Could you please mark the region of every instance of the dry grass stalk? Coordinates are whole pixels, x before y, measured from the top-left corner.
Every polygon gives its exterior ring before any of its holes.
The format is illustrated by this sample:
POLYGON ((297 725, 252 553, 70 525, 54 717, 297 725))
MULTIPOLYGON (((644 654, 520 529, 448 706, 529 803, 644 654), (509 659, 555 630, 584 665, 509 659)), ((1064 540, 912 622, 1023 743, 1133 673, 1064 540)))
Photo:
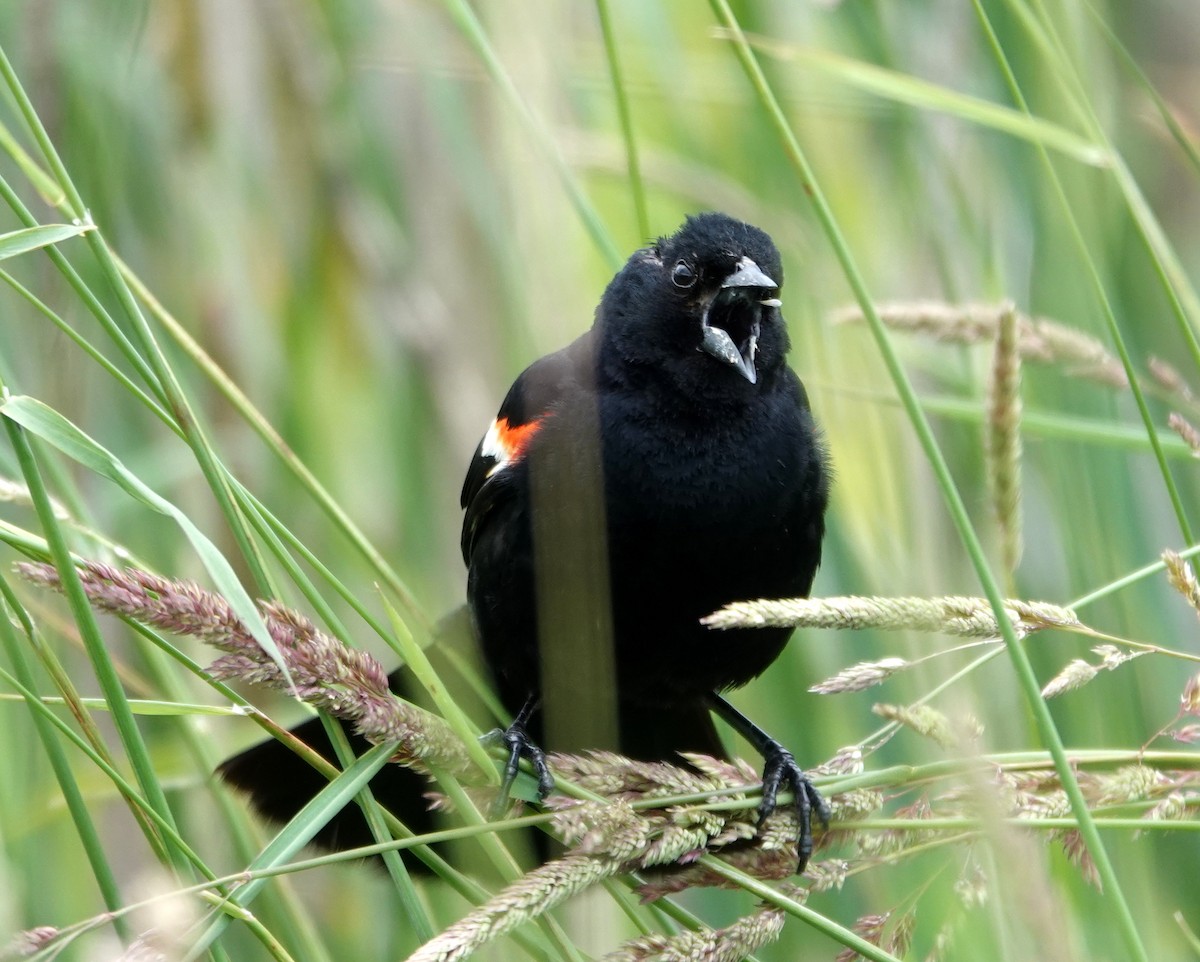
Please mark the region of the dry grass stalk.
MULTIPOLYGON (((1070 816, 1070 803, 1055 773, 1043 772, 1003 772, 998 775, 994 787, 1010 813, 1035 818, 1060 818, 1070 816)), ((968 814, 992 800, 968 799, 968 804, 959 810, 968 814)))
POLYGON ((745 785, 749 790, 757 784, 757 773, 742 761, 726 761, 688 752, 682 755, 695 770, 666 762, 646 762, 632 760, 610 752, 593 751, 574 755, 548 754, 548 761, 556 772, 589 791, 612 798, 629 799, 697 793, 726 789, 733 785, 745 785))
POLYGON ((1185 744, 1193 744, 1200 743, 1200 725, 1193 722, 1179 724, 1186 718, 1200 716, 1200 672, 1190 677, 1186 683, 1180 697, 1180 706, 1174 718, 1154 735, 1147 743, 1168 732, 1173 740, 1185 744))
POLYGON ((0 948, 0 960, 19 959, 33 955, 47 946, 60 935, 60 930, 51 926, 40 926, 34 928, 18 932, 8 944, 0 948))
POLYGON ((1173 412, 1168 417, 1168 426, 1178 434, 1190 449, 1193 457, 1200 458, 1200 431, 1193 424, 1180 414, 1173 412))
MULTIPOLYGON (((558 795, 548 800, 557 830, 573 849, 567 856, 534 870, 435 938, 410 958, 419 962, 461 960, 484 943, 549 910, 581 890, 615 874, 635 870, 643 873, 642 898, 651 899, 697 885, 732 885, 698 860, 715 849, 727 863, 760 878, 782 880, 795 872, 797 824, 793 811, 785 805, 761 826, 756 825, 758 775, 748 765, 695 755, 685 756, 688 766, 638 762, 604 752, 550 759, 557 773, 609 798, 605 803, 575 801, 558 795), (711 811, 699 804, 636 806, 632 803, 682 794, 721 799, 722 805, 711 811)), ((408 762, 447 765, 446 746, 462 747, 440 719, 399 702, 388 691, 382 668, 369 656, 352 651, 317 630, 307 619, 278 605, 262 604, 267 624, 287 661, 303 697, 350 720, 371 739, 392 741, 403 730, 408 762)), ((92 604, 143 623, 198 638, 223 649, 222 671, 281 687, 285 682, 223 600, 191 584, 85 563, 79 570, 92 604)), ((936 816, 974 816, 980 802, 961 790, 949 790, 931 799, 923 795, 895 816, 912 821, 912 829, 873 831, 854 830, 853 823, 878 813, 890 797, 915 789, 900 772, 894 784, 844 791, 830 797, 836 829, 819 835, 819 848, 838 844, 859 852, 810 864, 806 872, 810 891, 839 887, 849 874, 883 857, 895 859, 935 837, 921 822, 936 816)), ((814 602, 817 617, 840 626, 934 627, 976 637, 996 633, 990 609, 982 599, 830 599, 814 602)), ((1079 773, 1088 803, 1109 806, 1144 800, 1157 801, 1147 819, 1183 817, 1191 810, 1197 774, 1135 766, 1109 773, 1079 773)), ((776 919, 764 909, 721 931, 671 938, 634 940, 611 958, 734 959, 774 937, 776 919)), ((1054 773, 997 771, 996 783, 1008 813, 1042 818, 1069 815, 1069 805, 1054 773)), ((972 722, 953 722, 934 710, 882 707, 879 711, 947 744, 975 734, 972 722)), ((1019 631, 1079 623, 1068 609, 1017 601, 1006 604, 1019 631)), ((862 750, 843 749, 822 771, 845 774, 863 770, 862 750)), ((36 583, 58 588, 58 573, 46 565, 21 565, 22 574, 36 583)), ((1183 713, 1200 714, 1200 679, 1193 679, 1183 693, 1183 713)), ((1108 669, 1129 657, 1109 645, 1094 649, 1108 669)), ((911 933, 911 922, 898 921, 889 944, 901 949, 911 933)), ((1087 873, 1086 854, 1073 846, 1070 833, 1058 836, 1087 873)), ((886 672, 897 659, 881 662, 886 672)))
MULTIPOLYGON (((805 872, 805 877, 809 879, 810 884, 808 890, 800 890, 802 896, 810 892, 815 893, 842 889, 852 864, 846 859, 831 859, 818 862, 810 862, 805 872)), ((798 898, 800 902, 804 898, 798 898)))
POLYGON ((1159 357, 1150 357, 1147 366, 1153 380, 1168 393, 1188 402, 1194 403, 1196 399, 1190 387, 1177 369, 1159 357))
POLYGON ((737 962, 756 950, 778 938, 785 920, 783 909, 765 905, 754 912, 721 929, 686 932, 673 936, 649 935, 629 941, 618 950, 603 957, 599 962, 737 962))
MULTIPOLYGON (((702 866, 689 864, 706 851, 720 851, 728 862, 758 878, 783 879, 795 873, 798 825, 790 808, 780 808, 760 827, 757 822, 755 791, 759 784, 758 776, 744 764, 693 754, 683 756, 697 771, 663 762, 638 762, 605 752, 591 752, 579 756, 551 755, 549 760, 555 772, 608 799, 605 803, 581 802, 560 796, 549 798, 546 805, 555 810, 554 829, 578 854, 615 860, 644 871, 667 866, 665 872, 651 872, 639 891, 647 901, 695 886, 728 885, 726 879, 702 866), (676 805, 636 811, 629 804, 634 801, 683 794, 703 794, 720 792, 722 802, 741 801, 744 807, 711 812, 698 805, 676 805), (730 787, 742 787, 745 791, 730 795, 730 787)), ((840 796, 831 801, 837 818, 840 796)))
MULTIPOLYGON (((1000 631, 990 604, 985 598, 953 596, 932 598, 847 596, 843 597, 745 601, 733 603, 701 620, 710 628, 778 626, 818 628, 911 630, 942 633, 973 638, 991 639, 1000 636, 1000 631)), ((1043 602, 1032 602, 1010 599, 1004 602, 1005 612, 1019 636, 1023 636, 1041 629, 1057 627, 1079 627, 1081 623, 1071 609, 1043 602)))
POLYGON ((1100 667, 1106 670, 1112 670, 1134 659, 1150 653, 1146 650, 1123 650, 1112 644, 1102 644, 1091 648, 1092 652, 1101 658, 1100 667))
MULTIPOLYGON (((768 849, 755 846, 726 849, 721 856, 722 860, 735 869, 761 879, 778 881, 793 877, 796 868, 795 839, 796 822, 793 818, 775 822, 787 824, 793 833, 789 839, 783 839, 784 832, 775 832, 781 841, 768 849)), ((739 889, 737 884, 702 864, 692 864, 681 867, 672 866, 669 870, 643 872, 644 880, 636 890, 644 903, 698 887, 739 889)))
POLYGON ((987 902, 990 896, 990 888, 987 877, 979 864, 972 859, 964 868, 954 883, 954 891, 964 908, 982 908, 987 902))
POLYGON ((1181 696, 1181 714, 1195 716, 1200 714, 1200 673, 1190 677, 1181 696))
MULTIPOLYGON (((1091 808, 1096 808, 1156 797, 1164 793, 1156 790, 1167 782, 1159 782, 1157 771, 1149 767, 1135 764, 1108 771, 1093 771, 1081 770, 1077 775, 1080 787, 1091 808)), ((1029 814, 1033 817, 1059 818, 1069 811, 1069 802, 1065 798, 1057 777, 1042 772, 1034 779, 1027 780, 1026 784, 1036 785, 1040 798, 1035 797, 1029 807, 1029 814)))
MULTIPOLYGON (((880 946, 885 926, 891 916, 890 912, 859 916, 852 927, 854 932, 866 941, 876 946, 880 946)), ((835 962, 855 962, 863 957, 858 952, 850 948, 845 948, 835 958, 835 962)))
MULTIPOLYGON (((791 807, 781 807, 761 826, 757 824, 757 774, 743 764, 692 754, 684 756, 693 769, 662 763, 637 762, 608 753, 596 752, 576 756, 552 755, 549 762, 557 773, 612 800, 606 803, 584 802, 553 795, 545 804, 555 812, 554 831, 574 847, 570 853, 619 862, 628 870, 638 869, 645 879, 637 891, 648 901, 698 886, 737 886, 696 860, 702 853, 718 851, 725 862, 758 878, 780 880, 795 874, 798 825, 791 807), (699 805, 671 805, 652 809, 632 807, 631 802, 681 794, 701 795, 721 792, 722 809, 710 812, 699 805), (745 791, 730 795, 730 787, 741 787, 745 791), (738 808, 724 808, 730 802, 740 803, 738 808)), ((885 800, 881 793, 867 790, 835 794, 830 800, 835 821, 849 822, 877 812, 885 800)), ((805 877, 831 886, 829 865, 811 864, 805 877)), ((818 836, 818 848, 827 846, 836 833, 828 832, 818 836)))
MULTIPOLYGON (((698 755, 685 756, 697 771, 669 764, 637 762, 610 753, 596 752, 576 756, 554 755, 549 759, 555 772, 609 797, 605 802, 581 801, 553 795, 546 803, 555 813, 553 824, 557 834, 575 847, 564 857, 534 870, 431 940, 411 957, 408 962, 454 962, 522 923, 534 919, 585 888, 615 874, 639 870, 646 879, 638 890, 645 901, 696 886, 734 885, 696 860, 707 851, 719 850, 727 864, 760 878, 783 880, 796 872, 798 822, 791 808, 780 808, 761 827, 756 824, 756 801, 750 793, 759 786, 756 774, 744 765, 698 755), (744 785, 743 809, 708 811, 697 805, 674 805, 636 811, 630 803, 636 799, 720 791, 727 802, 729 785, 744 785)), ((735 960, 776 937, 784 917, 764 909, 723 930, 668 938, 650 937, 629 943, 608 959, 735 960)), ((878 793, 857 792, 831 798, 835 820, 878 810, 884 798, 878 793), (869 805, 858 797, 869 793, 869 805)), ((812 866, 827 886, 841 883, 846 868, 837 874, 812 866)))
POLYGON ((623 865, 620 861, 579 855, 569 855, 545 864, 528 872, 482 906, 478 907, 431 939, 410 956, 406 962, 453 962, 467 957, 479 947, 552 908, 584 889, 622 871, 623 865))
POLYGON ((865 769, 863 748, 858 745, 850 745, 840 749, 827 761, 808 770, 813 775, 830 775, 861 774, 865 769))
POLYGON ((1145 813, 1144 818, 1148 821, 1176 821, 1185 819, 1189 813, 1189 801, 1186 793, 1178 791, 1173 791, 1145 813))
MULTIPOLYGON (((1128 382, 1123 366, 1098 339, 1055 321, 1014 312, 1018 352, 1023 360, 1067 365, 1070 373, 1114 387, 1125 388, 1128 382)), ((931 301, 881 303, 875 306, 881 318, 892 329, 931 336, 940 341, 963 344, 995 343, 1003 315, 1012 308, 1010 304, 993 305, 969 304, 957 305, 931 301)), ((862 321, 862 312, 856 305, 834 312, 833 321, 840 323, 862 321)))
POLYGON ((1082 659, 1075 659, 1070 662, 1044 686, 1041 693, 1044 698, 1048 699, 1064 693, 1081 687, 1094 678, 1099 672, 1099 668, 1082 659))
MULTIPOLYGON (((32 501, 27 487, 22 483, 6 478, 0 478, 0 503, 11 503, 26 506, 32 506, 32 501)), ((50 504, 53 515, 59 520, 68 520, 70 515, 64 504, 51 497, 50 504)))
POLYGON ((1198 582, 1191 563, 1172 550, 1167 550, 1162 553, 1161 557, 1166 569, 1169 584, 1186 599, 1193 609, 1200 617, 1200 586, 1198 582))
POLYGON ((910 707, 886 704, 875 704, 871 710, 879 716, 903 725, 947 748, 978 738, 983 733, 977 719, 967 718, 954 722, 944 714, 928 705, 919 705, 910 707))
POLYGON ((1172 739, 1183 744, 1200 744, 1200 724, 1193 723, 1181 726, 1171 732, 1172 739))
POLYGON ((810 692, 824 694, 847 693, 860 691, 880 684, 898 672, 910 666, 910 662, 898 657, 889 657, 876 662, 862 662, 847 668, 809 688, 810 692))
POLYGON ((998 319, 993 359, 988 418, 986 425, 986 448, 994 514, 1001 534, 1004 569, 1010 573, 1016 570, 1022 551, 1022 538, 1020 513, 1021 451, 1020 421, 1021 417, 1021 356, 1018 338, 1017 316, 1012 303, 1004 304, 998 319))
MULTIPOLYGON (((1082 768, 1076 775, 1089 808, 1099 809, 1123 806, 1134 802, 1157 801, 1142 817, 1148 821, 1160 820, 1179 803, 1171 798, 1195 799, 1194 787, 1199 776, 1193 771, 1168 771, 1134 763, 1111 771, 1090 771, 1082 768)), ((1001 774, 998 783, 1013 815, 1037 818, 1060 818, 1069 816, 1070 806, 1056 775, 1048 772, 1008 772, 1001 774)), ((1051 837, 1059 841, 1068 857, 1079 867, 1084 878, 1096 885, 1093 865, 1077 833, 1073 829, 1051 832, 1051 837)))
POLYGON ((1148 653, 1144 650, 1138 651, 1122 650, 1113 645, 1105 644, 1094 647, 1092 651, 1100 658, 1100 662, 1095 665, 1081 659, 1073 660, 1045 685, 1042 691, 1043 698, 1050 698, 1081 687, 1089 682, 1103 670, 1113 670, 1129 661, 1148 653))
POLYGON ((916 917, 915 910, 910 910, 898 918, 892 928, 891 933, 885 942, 884 947, 887 951, 898 958, 902 958, 906 956, 911 946, 912 938, 915 931, 916 917))
MULTIPOLYGON (((292 675, 295 687, 289 688, 279 668, 261 648, 224 599, 190 582, 167 579, 136 569, 121 569, 89 560, 76 569, 92 606, 174 634, 192 636, 227 653, 211 664, 209 672, 218 678, 238 678, 284 691, 353 725, 356 731, 373 743, 401 742, 393 760, 428 773, 430 766, 463 775, 473 770, 463 744, 446 723, 433 714, 396 698, 389 689, 385 670, 371 654, 351 649, 317 629, 306 617, 275 602, 259 602, 264 620, 292 675)), ((28 581, 58 590, 62 588, 57 570, 47 564, 21 563, 16 567, 28 581)))
POLYGON ((1174 787, 1175 783, 1167 776, 1151 766, 1134 764, 1121 767, 1110 773, 1085 773, 1083 779, 1089 786, 1090 800, 1098 807, 1118 805, 1159 796, 1174 787))
POLYGON ((112 962, 171 962, 171 957, 156 944, 160 941, 159 933, 152 931, 142 935, 133 941, 120 956, 112 962))
POLYGON ((1079 871, 1082 878, 1096 889, 1101 890, 1101 881, 1092 856, 1079 832, 1072 829, 1053 833, 1058 839, 1067 858, 1079 871))
MULTIPOLYGON (((973 304, 953 305, 937 301, 913 301, 909 302, 880 302, 875 305, 877 313, 886 325, 896 330, 927 335, 939 341, 967 344, 985 343, 994 338, 999 310, 995 305, 973 304)), ((855 323, 865 320, 861 309, 856 303, 834 311, 830 318, 834 324, 855 323)))
POLYGON ((939 962, 948 957, 948 953, 954 948, 956 929, 959 920, 954 917, 943 922, 933 940, 932 947, 925 957, 924 962, 939 962))

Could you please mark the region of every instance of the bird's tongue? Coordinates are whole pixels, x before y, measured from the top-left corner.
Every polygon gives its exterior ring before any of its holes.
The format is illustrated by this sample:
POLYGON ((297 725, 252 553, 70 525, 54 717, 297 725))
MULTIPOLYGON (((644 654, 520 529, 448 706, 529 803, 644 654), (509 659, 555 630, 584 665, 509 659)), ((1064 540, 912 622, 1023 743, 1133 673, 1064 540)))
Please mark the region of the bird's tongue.
POLYGON ((742 303, 736 287, 721 292, 710 306, 703 319, 701 349, 721 361, 733 367, 752 384, 756 383, 757 375, 754 362, 760 323, 748 304, 742 303))

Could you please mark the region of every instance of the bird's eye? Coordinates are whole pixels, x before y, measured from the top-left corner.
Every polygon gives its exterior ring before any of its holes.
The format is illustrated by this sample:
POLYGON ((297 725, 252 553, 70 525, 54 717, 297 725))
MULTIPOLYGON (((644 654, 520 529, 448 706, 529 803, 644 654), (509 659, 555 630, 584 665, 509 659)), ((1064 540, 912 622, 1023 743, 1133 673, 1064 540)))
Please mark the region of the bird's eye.
POLYGON ((696 283, 697 275, 691 265, 685 260, 680 260, 675 265, 672 271, 671 278, 676 287, 683 289, 687 289, 691 287, 696 283))

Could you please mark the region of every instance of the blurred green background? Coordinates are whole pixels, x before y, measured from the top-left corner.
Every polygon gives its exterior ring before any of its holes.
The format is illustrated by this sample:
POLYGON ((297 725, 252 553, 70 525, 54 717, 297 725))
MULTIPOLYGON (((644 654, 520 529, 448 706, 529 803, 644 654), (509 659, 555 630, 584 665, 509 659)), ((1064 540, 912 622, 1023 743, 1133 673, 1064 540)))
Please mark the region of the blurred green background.
MULTIPOLYGON (((0 42, 104 239, 272 424, 405 581, 430 620, 462 603, 458 492, 468 458, 514 375, 585 329, 607 279, 628 253, 698 209, 720 209, 765 228, 782 248, 793 358, 828 437, 837 477, 818 595, 980 595, 979 583, 869 328, 830 320, 854 295, 790 153, 720 27, 719 5, 648 2, 438 2, 177 0, 163 3, 47 0, 0 5, 0 42), (607 11, 633 133, 623 136, 600 16, 607 11), (643 225, 627 160, 633 143, 645 191, 643 225)), ((1115 346, 1098 291, 1103 293, 1137 374, 1162 357, 1198 386, 1193 278, 1199 263, 1200 6, 1181 0, 1144 3, 775 0, 732 5, 743 30, 770 40, 759 60, 872 297, 880 301, 1011 302, 1115 346), (1049 135, 1020 117, 998 50, 1049 135), (980 101, 1012 109, 1005 131, 980 101), (1156 248, 1143 241, 1148 223, 1162 228, 1156 248)), ((1188 544, 1198 469, 1165 423, 1170 410, 1194 411, 1147 380, 1148 406, 1186 521, 1174 509, 1131 391, 1098 383, 1069 362, 1024 368, 1023 557, 1012 577, 1002 571, 983 440, 991 350, 895 332, 891 339, 920 396, 996 574, 1012 595, 1069 604, 1188 544)), ((10 287, 0 288, 0 376, 11 393, 33 395, 75 422, 213 537, 255 595, 260 594, 189 448, 10 287)), ((37 925, 68 925, 104 910, 56 781, 22 701, 0 701, 0 936, 37 925)), ((807 687, 855 661, 922 656, 950 645, 942 636, 806 631, 737 701, 809 764, 875 731, 874 702, 911 703, 965 664, 969 654, 935 659, 873 691, 835 696, 806 695, 807 687)), ((1107 900, 1040 833, 1018 862, 987 855, 992 891, 943 959, 1125 958, 1107 900)), ((378 616, 380 577, 174 339, 151 324, 220 460, 378 616)), ((396 959, 417 946, 384 876, 352 865, 295 876, 263 915, 297 959, 396 959)), ((247 721, 182 714, 140 723, 183 833, 220 873, 241 867, 210 764, 261 736, 247 721)), ((1151 959, 1195 958, 1200 919, 1194 832, 1104 834, 1151 959)), ((1066 746, 1134 751, 1174 717, 1190 665, 1160 655, 1131 662, 1050 704, 1066 746)), ((42 449, 55 493, 86 523, 163 574, 206 579, 195 553, 176 528, 107 481, 42 449)), ((860 875, 809 904, 840 922, 919 903, 912 959, 932 953, 963 855, 935 850, 860 875)), ((1086 623, 1114 635, 1196 652, 1197 620, 1159 573, 1079 609, 1086 623)), ((1001 656, 948 689, 936 705, 981 719, 988 752, 1042 748, 1009 661, 1001 656)), ((108 780, 76 754, 69 756, 128 901, 168 883, 108 780)), ((102 626, 131 697, 220 704, 218 696, 109 619, 102 626)), ((131 371, 49 259, 34 252, 2 265, 84 337, 131 371)), ((558 914, 586 954, 600 956, 633 932, 604 895, 585 897, 558 914)), ((84 695, 100 693, 61 603, 15 585, 84 695)), ((794 919, 760 959, 832 958, 841 947, 794 919)), ((1087 639, 1050 632, 1027 645, 1042 682, 1088 649, 1087 639)), ((755 904, 746 893, 708 892, 683 901, 711 924, 725 924, 755 904)), ((0 173, 41 223, 64 221, 6 151, 0 173)), ((935 744, 904 732, 868 761, 869 768, 945 757, 935 744)), ((116 299, 84 240, 61 245, 86 285, 115 311, 116 299)), ((121 952, 106 929, 70 947, 63 958, 110 959, 121 952)), ((438 925, 454 920, 466 906, 430 882, 420 889, 438 925)), ((25 150, 36 151, 8 86, 0 119, 25 150)), ((390 665, 395 657, 360 620, 348 620, 351 637, 390 665)), ((230 933, 231 958, 268 957, 242 932, 230 933)), ((38 531, 27 506, 3 505, 4 520, 38 531)), ((0 473, 19 482, 22 472, 5 444, 0 473)), ((480 958, 525 957, 504 941, 480 958)), ((299 710, 265 699, 288 722, 299 710)), ((0 231, 22 226, 5 207, 0 231)), ((171 921, 139 918, 133 932, 171 921)), ((283 600, 305 606, 284 580, 283 600)), ((208 652, 180 642, 202 664, 208 652)))

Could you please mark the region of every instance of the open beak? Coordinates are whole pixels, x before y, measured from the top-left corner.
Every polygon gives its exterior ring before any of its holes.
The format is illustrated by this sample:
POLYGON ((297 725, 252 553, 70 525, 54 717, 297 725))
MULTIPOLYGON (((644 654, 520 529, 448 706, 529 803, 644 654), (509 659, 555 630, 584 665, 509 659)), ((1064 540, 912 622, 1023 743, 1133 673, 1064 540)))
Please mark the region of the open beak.
POLYGON ((752 384, 757 382, 757 374, 754 362, 760 328, 761 308, 778 308, 782 304, 777 296, 778 284, 768 276, 749 257, 742 257, 706 307, 702 319, 702 338, 700 349, 734 368, 752 384))

